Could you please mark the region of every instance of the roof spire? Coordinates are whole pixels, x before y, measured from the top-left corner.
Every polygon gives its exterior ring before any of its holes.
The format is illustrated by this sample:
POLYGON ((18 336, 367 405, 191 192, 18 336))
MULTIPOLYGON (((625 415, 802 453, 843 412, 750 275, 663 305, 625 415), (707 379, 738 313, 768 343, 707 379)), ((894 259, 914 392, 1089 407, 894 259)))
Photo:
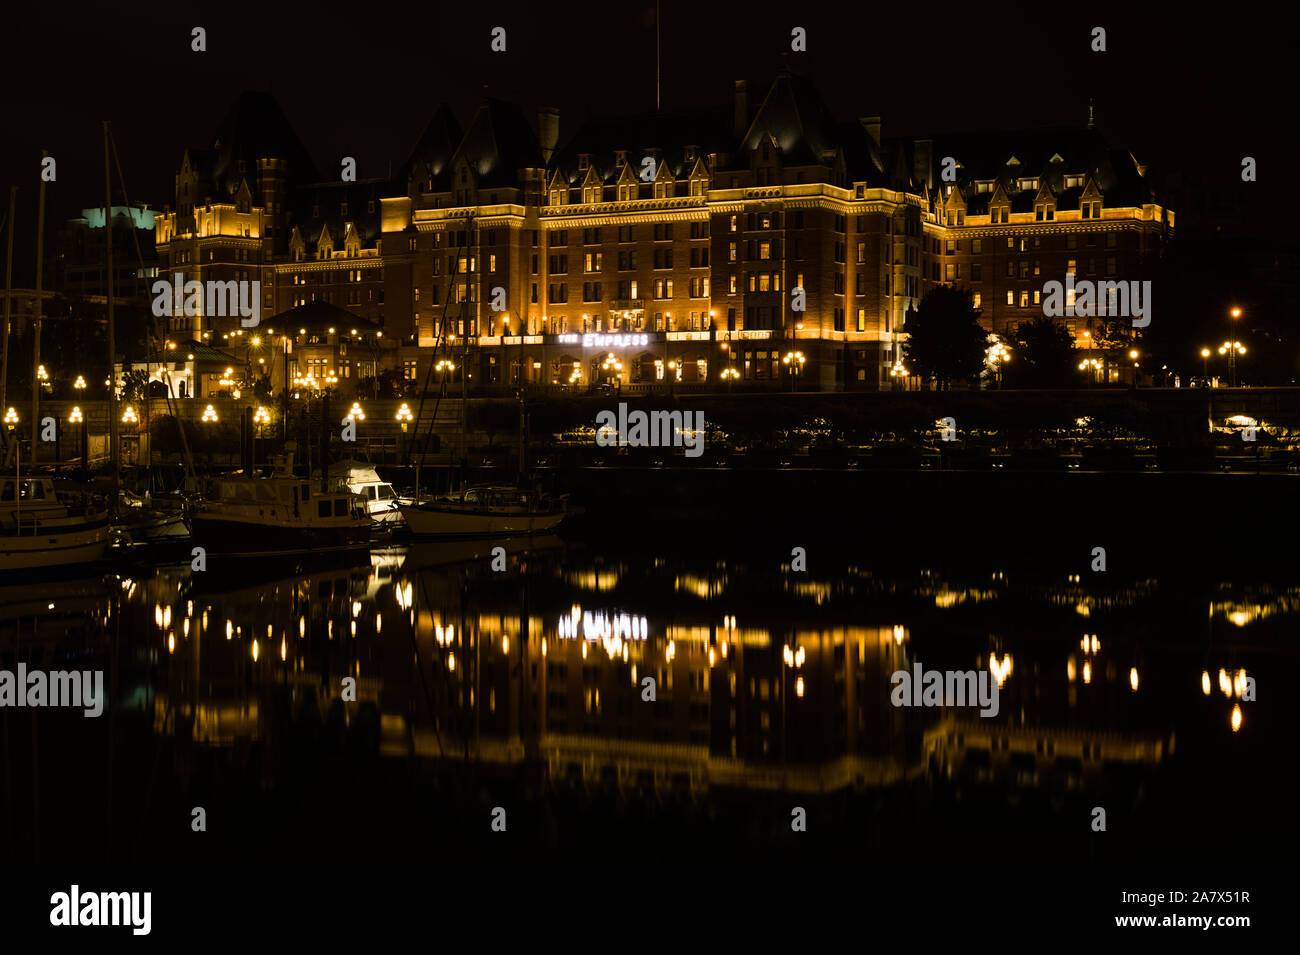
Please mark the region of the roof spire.
POLYGON ((1088 128, 1094 128, 1095 125, 1094 120, 1094 99, 1090 97, 1089 104, 1089 111, 1088 128))

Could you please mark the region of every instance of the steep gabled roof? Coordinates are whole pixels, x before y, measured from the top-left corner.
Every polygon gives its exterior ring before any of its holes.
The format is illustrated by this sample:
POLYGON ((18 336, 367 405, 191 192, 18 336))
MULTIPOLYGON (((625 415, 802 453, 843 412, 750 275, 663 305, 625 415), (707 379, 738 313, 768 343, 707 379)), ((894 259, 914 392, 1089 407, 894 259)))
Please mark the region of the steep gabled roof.
POLYGON ((525 168, 545 168, 537 136, 519 106, 489 97, 480 107, 449 163, 452 169, 464 160, 476 176, 478 188, 508 187, 519 185, 518 172, 525 168))
POLYGON ((257 174, 257 160, 270 158, 287 161, 292 182, 310 182, 321 178, 311 156, 293 131, 278 103, 270 94, 258 91, 244 91, 224 116, 207 152, 202 153, 208 168, 202 169, 203 177, 219 188, 220 194, 226 195, 236 187, 240 178, 245 176, 252 180, 257 174))
POLYGON ((433 178, 433 191, 444 191, 449 188, 447 176, 447 167, 458 146, 464 137, 464 131, 450 107, 444 102, 439 106, 398 171, 397 178, 399 182, 405 182, 412 176, 418 163, 426 175, 433 178))
POLYGON ((786 165, 811 165, 831 162, 839 142, 836 121, 820 95, 809 79, 783 70, 777 77, 753 119, 740 145, 740 161, 747 165, 749 152, 760 145, 764 137, 770 136, 780 149, 786 165))
POLYGON ((650 149, 658 150, 657 170, 665 168, 675 178, 686 178, 695 162, 687 158, 687 147, 696 147, 698 157, 728 150, 734 146, 730 132, 731 110, 724 106, 665 112, 648 112, 618 116, 600 115, 589 118, 553 157, 550 168, 567 184, 576 186, 586 173, 579 170, 579 157, 585 153, 605 184, 617 182, 621 173, 615 158, 618 151, 626 151, 626 162, 638 174, 642 160, 650 149))

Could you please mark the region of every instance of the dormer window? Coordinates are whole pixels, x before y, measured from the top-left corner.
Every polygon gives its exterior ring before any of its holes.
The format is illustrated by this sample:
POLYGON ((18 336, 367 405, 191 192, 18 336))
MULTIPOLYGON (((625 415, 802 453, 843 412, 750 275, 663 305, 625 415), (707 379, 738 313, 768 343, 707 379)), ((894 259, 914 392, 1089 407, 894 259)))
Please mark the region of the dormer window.
POLYGON ((618 150, 616 153, 616 168, 621 169, 627 164, 627 150, 618 150))
POLYGON ((347 202, 342 202, 340 205, 340 215, 344 217, 348 216, 348 209, 349 207, 347 202))
POLYGON ((1055 209, 1054 205, 1050 204, 1038 204, 1036 207, 1036 221, 1053 221, 1055 209))
POLYGON ((312 207, 312 218, 319 218, 320 214, 319 207, 319 203, 314 203, 312 207))
POLYGON ((562 204, 562 196, 563 190, 559 189, 552 189, 550 195, 550 204, 557 206, 562 204))
POLYGON ((578 156, 578 168, 580 171, 584 171, 588 169, 590 165, 590 154, 583 153, 578 156))

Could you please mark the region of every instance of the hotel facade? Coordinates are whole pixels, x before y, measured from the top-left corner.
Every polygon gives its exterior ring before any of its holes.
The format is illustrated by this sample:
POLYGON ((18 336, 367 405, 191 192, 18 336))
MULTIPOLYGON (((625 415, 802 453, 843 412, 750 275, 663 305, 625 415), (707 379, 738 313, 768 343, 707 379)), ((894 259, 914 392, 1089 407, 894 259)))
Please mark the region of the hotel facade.
MULTIPOLYGON (((533 122, 516 105, 487 98, 465 129, 445 105, 437 110, 409 156, 390 178, 327 181, 269 96, 246 92, 226 116, 210 148, 183 154, 173 200, 155 220, 160 276, 201 281, 259 281, 263 318, 258 329, 241 328, 238 317, 173 316, 168 338, 209 345, 269 371, 277 392, 288 379, 348 388, 387 374, 410 394, 426 385, 490 396, 515 389, 724 390, 872 391, 920 385, 900 365, 906 316, 936 284, 969 287, 988 331, 1004 336, 1042 312, 1043 285, 1073 272, 1078 280, 1136 280, 1172 234, 1175 216, 1156 201, 1141 163, 1088 126, 882 139, 879 117, 838 121, 808 79, 782 71, 760 98, 738 80, 730 103, 684 111, 592 118, 562 145, 558 111, 543 108, 533 122)), ((1062 318, 1079 348, 1091 347, 1096 319, 1062 318)))

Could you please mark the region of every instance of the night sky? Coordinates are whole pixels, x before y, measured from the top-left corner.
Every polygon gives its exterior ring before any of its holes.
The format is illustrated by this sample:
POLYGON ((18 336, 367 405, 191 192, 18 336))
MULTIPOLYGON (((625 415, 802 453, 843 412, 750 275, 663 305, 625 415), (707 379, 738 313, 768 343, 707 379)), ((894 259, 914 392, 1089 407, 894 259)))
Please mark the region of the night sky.
MULTIPOLYGON (((402 161, 440 101, 448 101, 466 127, 484 90, 533 110, 542 103, 560 107, 562 144, 587 112, 637 111, 655 107, 654 3, 635 0, 577 6, 539 3, 207 4, 92 4, 24 4, 7 12, 0 186, 20 185, 19 254, 34 246, 37 171, 41 147, 57 156, 59 181, 49 192, 50 227, 103 199, 100 119, 112 119, 132 199, 160 208, 172 198, 172 180, 185 146, 205 146, 241 88, 270 89, 322 170, 337 170, 341 155, 356 156, 359 176, 383 175, 402 161), (190 28, 197 25, 208 30, 208 52, 190 51, 190 28), (490 30, 507 28, 508 52, 489 52, 490 30)), ((840 120, 880 113, 885 136, 1082 122, 1094 96, 1099 126, 1160 176, 1175 171, 1206 182, 1238 182, 1242 155, 1257 157, 1260 180, 1250 188, 1251 225, 1262 234, 1281 234, 1283 219, 1273 214, 1296 143, 1295 124, 1277 111, 1281 91, 1291 87, 1289 33, 1244 14, 1198 18, 1185 6, 1098 4, 1087 14, 1078 4, 1006 3, 987 8, 968 4, 706 3, 663 0, 663 108, 729 100, 732 80, 748 77, 759 97, 789 48, 792 26, 807 28, 809 52, 789 55, 790 65, 815 80, 840 120), (1107 53, 1090 52, 1092 27, 1107 27, 1107 53)))

